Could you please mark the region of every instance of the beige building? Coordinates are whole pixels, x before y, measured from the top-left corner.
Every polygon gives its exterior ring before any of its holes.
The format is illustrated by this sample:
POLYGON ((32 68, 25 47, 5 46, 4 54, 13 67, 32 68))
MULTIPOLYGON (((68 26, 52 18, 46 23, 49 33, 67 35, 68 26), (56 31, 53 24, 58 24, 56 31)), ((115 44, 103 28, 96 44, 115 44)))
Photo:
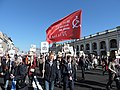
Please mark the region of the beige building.
POLYGON ((4 52, 2 53, 4 53, 9 50, 15 48, 13 49, 17 48, 15 47, 13 42, 12 39, 5 34, 1 32, 0 33, 0 53, 4 52))
POLYGON ((79 55, 80 51, 83 51, 87 54, 93 53, 100 56, 105 55, 105 56, 112 55, 110 56, 115 56, 115 51, 116 51, 120 50, 120 26, 112 29, 111 29, 101 32, 96 33, 80 39, 81 40, 76 40, 76 41, 71 43, 71 45, 75 47, 78 55, 79 55))

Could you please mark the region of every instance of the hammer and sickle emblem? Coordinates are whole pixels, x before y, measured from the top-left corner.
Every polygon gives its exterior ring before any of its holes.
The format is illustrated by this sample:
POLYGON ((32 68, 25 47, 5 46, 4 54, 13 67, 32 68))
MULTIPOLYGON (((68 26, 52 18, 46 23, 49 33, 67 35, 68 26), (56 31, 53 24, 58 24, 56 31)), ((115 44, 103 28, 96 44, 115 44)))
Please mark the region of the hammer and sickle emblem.
POLYGON ((73 28, 78 28, 80 25, 80 21, 77 15, 74 20, 72 22, 73 28))

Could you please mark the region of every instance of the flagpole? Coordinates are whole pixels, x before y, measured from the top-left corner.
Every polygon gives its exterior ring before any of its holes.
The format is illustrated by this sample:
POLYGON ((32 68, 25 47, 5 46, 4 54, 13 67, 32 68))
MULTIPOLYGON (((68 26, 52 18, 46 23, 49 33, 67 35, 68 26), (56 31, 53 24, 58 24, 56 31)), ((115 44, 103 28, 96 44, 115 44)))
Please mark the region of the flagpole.
MULTIPOLYGON (((74 51, 75 53, 75 40, 76 40, 75 38, 73 44, 74 42, 74 51)), ((74 54, 74 55, 75 55, 76 54, 74 54)))
POLYGON ((44 78, 45 68, 45 53, 43 53, 43 59, 42 57, 43 61, 42 59, 43 63, 43 67, 42 74, 42 78, 44 78))
MULTIPOLYGON (((43 69, 42 74, 43 72, 42 78, 44 78, 45 68, 45 66, 46 56, 47 52, 46 55, 44 52, 43 54, 43 69)), ((50 50, 50 44, 48 43, 49 44, 48 47, 49 45, 48 49, 48 54, 50 50)))

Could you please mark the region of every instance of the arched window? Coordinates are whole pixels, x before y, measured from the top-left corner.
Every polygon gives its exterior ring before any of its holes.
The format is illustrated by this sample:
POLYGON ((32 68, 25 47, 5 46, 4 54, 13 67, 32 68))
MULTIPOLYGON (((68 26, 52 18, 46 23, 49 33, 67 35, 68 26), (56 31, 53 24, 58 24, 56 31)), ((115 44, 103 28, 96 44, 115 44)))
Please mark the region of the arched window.
POLYGON ((110 39, 110 48, 117 48, 117 40, 116 39, 112 39, 111 41, 110 39))
POLYGON ((81 45, 80 47, 80 51, 83 51, 84 49, 84 45, 81 45))
POLYGON ((86 50, 90 50, 90 45, 88 44, 86 44, 86 50))
POLYGON ((101 41, 100 44, 100 49, 106 49, 106 45, 105 41, 101 41))
POLYGON ((97 43, 95 42, 93 43, 92 44, 92 49, 95 50, 97 49, 97 43))

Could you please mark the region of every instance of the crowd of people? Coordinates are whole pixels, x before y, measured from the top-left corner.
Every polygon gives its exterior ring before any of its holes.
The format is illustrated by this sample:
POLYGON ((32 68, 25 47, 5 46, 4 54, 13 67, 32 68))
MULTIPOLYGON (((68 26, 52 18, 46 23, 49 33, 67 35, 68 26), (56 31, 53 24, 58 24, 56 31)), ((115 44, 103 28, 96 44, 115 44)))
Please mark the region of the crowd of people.
POLYGON ((10 81, 14 82, 14 86, 12 82, 11 89, 12 90, 16 89, 17 90, 23 87, 27 84, 28 84, 31 86, 34 79, 36 68, 37 67, 39 67, 40 77, 43 78, 44 82, 44 90, 54 90, 54 86, 61 88, 63 88, 63 90, 68 90, 68 88, 71 90, 75 90, 74 87, 74 82, 76 82, 78 78, 77 77, 77 72, 78 68, 81 69, 82 76, 82 80, 85 80, 85 70, 96 69, 98 65, 100 65, 102 66, 103 74, 104 75, 106 71, 109 75, 109 79, 107 83, 106 84, 106 89, 109 90, 112 88, 112 83, 115 79, 117 89, 120 90, 120 62, 118 58, 106 57, 102 57, 100 58, 96 56, 95 55, 91 57, 87 55, 75 56, 71 56, 71 54, 64 54, 60 53, 56 54, 53 52, 48 53, 50 54, 41 54, 38 58, 35 54, 29 55, 30 54, 24 55, 20 55, 15 54, 14 57, 15 58, 11 58, 9 54, 6 52, 4 56, 0 58, 0 76, 3 77, 4 77, 4 89, 7 90, 9 84, 9 80, 10 81), (26 77, 28 77, 28 83, 26 83, 26 77))
POLYGON ((34 77, 34 73, 36 65, 36 61, 37 59, 35 55, 23 55, 25 56, 15 54, 14 57, 11 58, 8 52, 6 52, 4 56, 0 58, 0 76, 4 78, 4 89, 7 90, 8 90, 9 81, 12 81, 11 90, 18 90, 18 89, 23 87, 26 85, 25 81, 27 75, 29 79, 29 84, 32 85, 32 81, 34 77))
POLYGON ((41 58, 42 57, 39 61, 43 60, 43 64, 46 64, 42 66, 42 70, 40 65, 41 72, 40 70, 41 74, 43 74, 44 73, 45 77, 45 90, 54 90, 54 86, 56 86, 60 88, 62 87, 62 84, 60 83, 63 83, 63 90, 68 90, 69 87, 71 89, 69 90, 74 90, 74 82, 77 81, 76 73, 79 67, 80 70, 81 68, 82 80, 85 80, 85 71, 88 70, 92 69, 95 70, 98 66, 102 66, 103 76, 107 72, 109 76, 108 82, 106 84, 106 89, 109 90, 112 88, 112 82, 115 81, 116 83, 117 90, 120 90, 120 63, 119 58, 113 57, 108 56, 110 57, 103 56, 101 57, 93 55, 93 56, 86 55, 82 55, 78 57, 79 56, 72 56, 69 54, 61 55, 63 54, 58 54, 57 57, 53 57, 56 56, 52 53, 53 54, 50 54, 48 59, 45 60, 42 54, 41 58), (51 62, 54 65, 52 66, 51 67, 51 62), (44 70, 44 72, 42 71, 44 70))

